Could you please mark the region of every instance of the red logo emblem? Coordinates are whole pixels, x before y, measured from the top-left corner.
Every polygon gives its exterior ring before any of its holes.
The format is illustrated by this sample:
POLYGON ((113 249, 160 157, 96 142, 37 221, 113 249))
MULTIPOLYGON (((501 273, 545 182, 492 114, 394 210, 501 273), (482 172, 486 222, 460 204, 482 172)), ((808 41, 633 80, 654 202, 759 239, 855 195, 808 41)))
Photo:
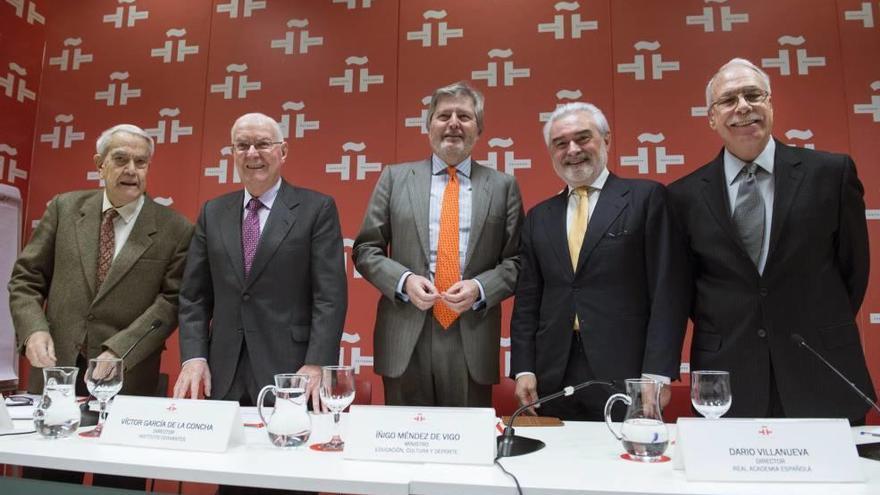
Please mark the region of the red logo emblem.
POLYGON ((417 422, 422 422, 427 420, 427 418, 420 412, 416 414, 416 416, 412 419, 417 422))
POLYGON ((167 411, 172 412, 176 411, 177 408, 176 407, 174 403, 171 403, 166 409, 167 411))
POLYGON ((763 436, 768 436, 772 434, 772 430, 770 429, 765 425, 758 430, 759 434, 763 436))

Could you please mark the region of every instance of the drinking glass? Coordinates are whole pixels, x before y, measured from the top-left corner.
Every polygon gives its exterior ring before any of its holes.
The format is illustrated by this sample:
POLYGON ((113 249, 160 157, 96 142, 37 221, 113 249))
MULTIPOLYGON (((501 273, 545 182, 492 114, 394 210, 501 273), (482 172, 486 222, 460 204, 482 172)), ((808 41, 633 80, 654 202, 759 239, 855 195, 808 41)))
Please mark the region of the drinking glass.
POLYGON ((694 407, 700 414, 709 419, 717 419, 724 415, 730 408, 732 401, 729 372, 725 371, 702 370, 691 372, 691 401, 694 407))
POLYGON ((100 412, 98 425, 90 431, 79 433, 83 437, 100 437, 107 414, 107 402, 121 390, 123 383, 123 362, 121 358, 92 358, 89 362, 85 377, 85 381, 90 394, 98 400, 100 412))
POLYGON ((335 452, 344 450, 344 443, 339 434, 340 412, 351 404, 355 396, 355 384, 354 371, 351 366, 322 366, 322 378, 319 391, 321 400, 333 414, 334 426, 334 434, 330 441, 313 447, 317 450, 335 452))

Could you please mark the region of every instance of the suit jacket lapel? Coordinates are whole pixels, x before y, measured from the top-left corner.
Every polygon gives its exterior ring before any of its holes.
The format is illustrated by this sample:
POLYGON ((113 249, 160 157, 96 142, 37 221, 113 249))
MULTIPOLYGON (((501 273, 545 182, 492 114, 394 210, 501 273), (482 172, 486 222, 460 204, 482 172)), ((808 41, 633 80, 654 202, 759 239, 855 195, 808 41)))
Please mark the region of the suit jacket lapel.
POLYGON ((581 270, 591 253, 610 226, 628 204, 625 196, 629 194, 629 189, 624 182, 617 179, 613 174, 609 174, 589 221, 585 239, 579 255, 576 273, 581 270))
POLYGON ((152 236, 157 232, 155 215, 158 207, 149 197, 145 197, 144 204, 124 245, 112 263, 106 278, 94 300, 101 298, 118 283, 153 242, 152 236))
POLYGON ((475 161, 472 161, 471 174, 470 178, 471 182, 472 196, 471 204, 472 210, 469 240, 466 250, 465 265, 462 270, 462 274, 466 272, 467 266, 472 258, 476 246, 483 228, 488 213, 492 198, 492 191, 489 185, 490 173, 475 161))
POLYGON ((774 201, 767 261, 765 272, 778 243, 793 202, 803 178, 803 174, 799 166, 801 161, 791 148, 777 140, 774 161, 774 201))
POLYGON ((566 267, 565 270, 569 277, 573 277, 574 273, 568 248, 567 235, 567 217, 568 189, 566 188, 555 198, 546 205, 546 215, 542 224, 550 244, 558 257, 560 265, 566 267))
POLYGON ((704 185, 702 192, 703 198, 707 205, 710 212, 720 227, 735 245, 745 253, 740 237, 736 231, 731 218, 732 214, 730 210, 729 201, 723 162, 723 150, 711 163, 703 177, 704 185))
POLYGON ((103 191, 99 190, 90 198, 84 202, 80 210, 80 217, 76 223, 76 238, 84 277, 90 290, 90 295, 95 296, 95 290, 97 267, 97 262, 101 217, 101 209, 103 198, 103 191))
POLYGON ((301 203, 295 189, 283 180, 278 194, 274 202, 260 239, 250 272, 245 284, 245 289, 257 279, 286 237, 296 220, 296 207, 301 203))
POLYGON ((228 203, 225 207, 219 220, 222 243, 228 255, 232 269, 237 277, 241 286, 244 287, 243 256, 241 241, 241 230, 243 211, 243 206, 244 192, 239 190, 238 194, 233 195, 228 198, 228 203))
POLYGON ((407 181, 407 189, 409 193, 410 203, 415 221, 415 228, 426 260, 429 260, 429 234, 428 230, 430 199, 431 175, 431 160, 429 159, 413 167, 407 181))

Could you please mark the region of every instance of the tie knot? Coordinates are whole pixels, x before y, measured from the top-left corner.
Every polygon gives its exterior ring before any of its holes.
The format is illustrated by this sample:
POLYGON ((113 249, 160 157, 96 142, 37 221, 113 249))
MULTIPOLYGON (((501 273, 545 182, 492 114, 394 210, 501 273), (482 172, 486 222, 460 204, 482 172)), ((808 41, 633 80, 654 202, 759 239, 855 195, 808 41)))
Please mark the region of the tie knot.
POLYGON ((581 186, 574 189, 573 193, 581 199, 588 196, 589 191, 589 187, 587 186, 581 186))
POLYGON ((259 199, 255 197, 254 197, 249 200, 249 201, 246 207, 246 209, 252 212, 257 212, 263 205, 259 199))
POLYGON ((110 208, 103 213, 103 217, 104 221, 111 221, 117 217, 118 215, 118 211, 114 208, 110 208))
POLYGON ((450 178, 450 180, 456 180, 457 176, 457 168, 453 166, 447 166, 447 167, 446 171, 450 178))
POLYGON ((760 169, 757 163, 752 162, 745 165, 742 170, 742 174, 747 176, 747 177, 751 176, 755 176, 760 169))

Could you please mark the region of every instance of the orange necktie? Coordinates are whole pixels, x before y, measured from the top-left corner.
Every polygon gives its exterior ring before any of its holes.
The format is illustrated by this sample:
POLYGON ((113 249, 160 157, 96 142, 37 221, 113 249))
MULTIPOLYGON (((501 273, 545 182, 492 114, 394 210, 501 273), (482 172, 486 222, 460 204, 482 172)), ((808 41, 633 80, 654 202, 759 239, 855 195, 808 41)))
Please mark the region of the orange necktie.
MULTIPOLYGON (((449 289, 452 285, 460 280, 459 243, 459 183, 457 179, 455 167, 446 167, 450 178, 444 192, 441 210, 436 262, 435 285, 438 291, 443 292, 449 289)), ((445 330, 460 316, 442 301, 438 301, 433 307, 434 315, 437 320, 445 330)))

